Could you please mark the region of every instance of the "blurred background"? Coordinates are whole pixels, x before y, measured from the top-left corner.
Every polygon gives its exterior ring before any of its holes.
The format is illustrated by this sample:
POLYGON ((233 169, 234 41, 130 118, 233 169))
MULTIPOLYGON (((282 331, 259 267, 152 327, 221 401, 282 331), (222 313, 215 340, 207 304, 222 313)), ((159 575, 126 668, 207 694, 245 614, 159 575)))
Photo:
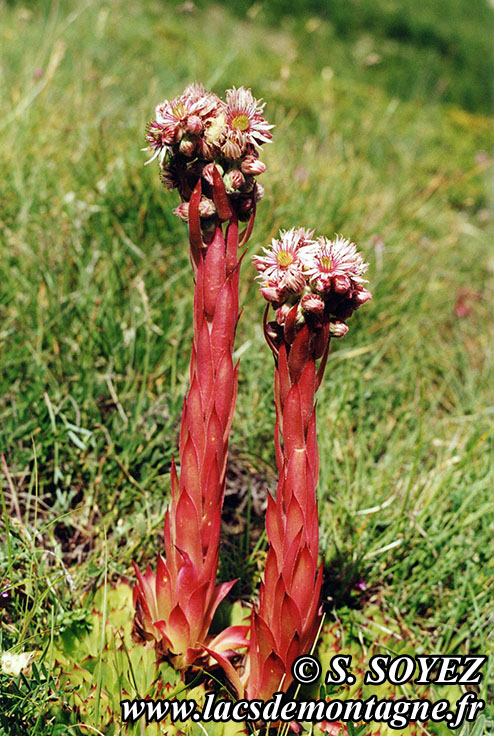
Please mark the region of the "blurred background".
POLYGON ((176 448, 191 340, 192 281, 185 226, 174 216, 175 194, 162 190, 155 164, 144 168, 144 131, 157 103, 197 80, 221 95, 232 85, 245 85, 266 102, 265 116, 276 125, 272 144, 264 147, 266 193, 243 267, 237 355, 241 360, 238 404, 233 433, 221 576, 242 578, 237 594, 248 598, 263 560, 250 553, 263 528, 262 505, 267 486, 274 491, 272 360, 261 333, 262 303, 249 259, 282 228, 303 225, 329 236, 339 232, 355 241, 370 264, 368 280, 375 299, 352 318, 347 338, 334 345, 319 400, 321 548, 326 567, 326 605, 340 613, 374 603, 416 632, 417 647, 442 653, 492 650, 493 542, 493 359, 492 148, 493 10, 485 0, 300 0, 296 2, 126 2, 122 0, 7 2, 0 2, 0 166, 0 436, 6 545, 0 555, 0 577, 6 587, 3 648, 42 637, 49 615, 68 625, 80 615, 82 591, 101 583, 104 534, 112 541, 108 567, 112 579, 131 574, 130 563, 155 560, 168 493, 170 459, 176 448))

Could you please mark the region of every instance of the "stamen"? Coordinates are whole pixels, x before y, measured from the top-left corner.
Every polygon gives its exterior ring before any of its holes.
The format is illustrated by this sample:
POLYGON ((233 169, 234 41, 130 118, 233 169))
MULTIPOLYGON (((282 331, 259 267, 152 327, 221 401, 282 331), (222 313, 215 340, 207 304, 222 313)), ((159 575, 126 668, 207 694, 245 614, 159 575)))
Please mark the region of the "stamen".
POLYGON ((321 271, 328 272, 332 271, 333 265, 333 261, 330 255, 322 255, 320 258, 320 267, 321 271))
POLYGON ((276 255, 276 260, 280 266, 285 268, 292 264, 294 260, 293 254, 287 251, 279 251, 276 255))
POLYGON ((240 114, 234 117, 231 123, 232 127, 237 129, 241 131, 245 131, 249 129, 249 116, 240 114))

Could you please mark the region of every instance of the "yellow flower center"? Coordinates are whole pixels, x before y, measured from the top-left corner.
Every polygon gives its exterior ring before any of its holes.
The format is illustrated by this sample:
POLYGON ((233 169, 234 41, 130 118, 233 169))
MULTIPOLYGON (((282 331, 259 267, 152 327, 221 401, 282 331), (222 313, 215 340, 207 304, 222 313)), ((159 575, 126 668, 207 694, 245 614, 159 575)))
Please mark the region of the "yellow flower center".
POLYGON ((182 120, 180 119, 184 117, 186 111, 185 110, 185 105, 181 102, 177 103, 179 104, 173 106, 172 109, 173 116, 178 120, 182 120))
POLYGON ((333 267, 333 263, 332 258, 328 255, 324 255, 320 257, 320 267, 322 271, 330 272, 333 267))
POLYGON ((240 114, 234 117, 231 123, 232 127, 241 131, 245 131, 249 129, 249 119, 247 115, 240 114))
POLYGON ((287 251, 279 251, 276 255, 276 259, 278 263, 281 267, 285 268, 292 264, 294 260, 293 254, 287 251))

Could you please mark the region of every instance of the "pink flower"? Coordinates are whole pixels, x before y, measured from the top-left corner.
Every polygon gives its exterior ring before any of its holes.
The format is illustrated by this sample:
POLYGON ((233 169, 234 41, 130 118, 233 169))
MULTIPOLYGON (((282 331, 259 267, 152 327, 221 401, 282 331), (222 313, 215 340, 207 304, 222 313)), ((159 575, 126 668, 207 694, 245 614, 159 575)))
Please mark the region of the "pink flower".
MULTIPOLYGON (((148 123, 146 138, 149 148, 155 152, 147 164, 160 155, 162 160, 167 148, 172 145, 181 142, 184 135, 196 137, 200 135, 205 127, 210 125, 210 120, 220 114, 226 105, 215 94, 205 92, 202 85, 194 84, 186 88, 183 94, 171 100, 165 100, 156 106, 155 113, 155 120, 148 123)), ((188 139, 181 148, 181 152, 188 156, 192 156, 198 142, 188 139)))
MULTIPOLYGON (((282 306, 277 309, 275 314, 276 322, 280 325, 284 325, 289 312, 290 312, 290 308, 287 304, 283 304, 282 306)), ((262 294, 262 289, 261 292, 262 294)))
POLYGON ((211 162, 205 165, 203 169, 202 174, 203 177, 212 187, 214 183, 214 178, 213 173, 215 168, 217 168, 220 175, 223 173, 223 169, 217 164, 211 162))
POLYGON ((238 159, 246 149, 248 144, 259 146, 270 141, 272 136, 269 130, 275 126, 269 124, 263 117, 264 104, 254 98, 250 90, 243 87, 237 89, 234 87, 226 92, 226 122, 227 126, 226 139, 222 149, 227 158, 238 159))
POLYGON ((266 256, 254 256, 254 265, 259 273, 259 278, 265 281, 269 281, 278 286, 286 285, 287 280, 298 284, 302 279, 305 284, 305 278, 302 273, 303 263, 300 257, 300 250, 309 244, 312 232, 301 228, 297 230, 293 229, 286 231, 280 231, 280 239, 273 239, 270 249, 262 248, 266 256))
POLYGON ((372 299, 372 294, 365 288, 358 286, 353 295, 353 298, 359 307, 360 306, 368 301, 372 299))
POLYGON ((224 104, 214 93, 205 93, 201 85, 190 85, 183 94, 170 101, 166 100, 157 105, 155 112, 157 122, 165 131, 170 131, 175 139, 169 142, 175 142, 180 133, 186 131, 192 133, 196 130, 198 134, 202 131, 203 119, 213 116, 224 104), (203 94, 198 94, 201 89, 203 94))
POLYGON ((182 138, 179 148, 180 152, 181 153, 188 157, 192 157, 196 149, 196 142, 188 138, 182 138))
POLYGON ((308 279, 315 284, 319 292, 327 292, 331 290, 341 294, 346 293, 352 286, 366 282, 362 277, 367 269, 367 265, 357 250, 355 244, 339 235, 334 241, 324 237, 320 237, 313 243, 304 248, 299 255, 303 263, 308 279))

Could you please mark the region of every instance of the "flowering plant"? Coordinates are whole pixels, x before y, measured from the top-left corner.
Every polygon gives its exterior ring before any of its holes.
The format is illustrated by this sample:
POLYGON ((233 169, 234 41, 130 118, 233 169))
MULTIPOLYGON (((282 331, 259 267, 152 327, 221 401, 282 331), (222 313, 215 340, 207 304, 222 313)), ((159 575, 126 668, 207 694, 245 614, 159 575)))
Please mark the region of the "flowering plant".
POLYGON ((213 639, 208 633, 216 608, 232 587, 235 581, 216 586, 221 516, 224 493, 229 432, 236 400, 238 367, 233 365, 233 345, 238 318, 239 244, 248 240, 254 221, 256 199, 260 198, 261 190, 254 177, 265 169, 258 157, 258 147, 271 138, 270 126, 262 116, 263 106, 244 88, 228 90, 226 102, 194 83, 172 102, 165 101, 156 107, 156 119, 148 125, 147 142, 160 162, 161 179, 168 188, 177 188, 183 201, 175 212, 188 223, 190 252, 195 275, 194 308, 194 331, 190 367, 190 388, 184 404, 179 446, 180 477, 173 462, 171 472, 172 501, 165 517, 164 538, 165 557, 159 557, 156 574, 148 567, 143 575, 136 569, 138 581, 134 591, 136 637, 155 641, 160 655, 169 658, 178 670, 209 659, 208 651, 221 652, 227 659, 239 648, 247 646, 247 626, 230 627, 213 639), (244 233, 239 235, 238 220, 249 218, 249 223, 244 233))
POLYGON ((346 319, 372 295, 363 287, 366 265, 353 243, 340 237, 332 241, 322 237, 313 240, 313 231, 300 228, 283 232, 262 255, 253 258, 261 281, 261 292, 268 302, 264 319, 265 336, 275 358, 275 400, 276 410, 275 443, 279 479, 275 500, 269 495, 266 522, 269 546, 258 606, 252 611, 247 675, 247 696, 266 699, 279 690, 287 690, 292 681, 292 664, 297 657, 310 651, 316 637, 321 617, 319 605, 323 567, 318 565, 319 532, 316 493, 319 465, 316 425, 315 393, 321 382, 327 358, 331 336, 342 337, 347 331, 346 319), (275 308, 276 321, 267 322, 269 303, 275 308))

